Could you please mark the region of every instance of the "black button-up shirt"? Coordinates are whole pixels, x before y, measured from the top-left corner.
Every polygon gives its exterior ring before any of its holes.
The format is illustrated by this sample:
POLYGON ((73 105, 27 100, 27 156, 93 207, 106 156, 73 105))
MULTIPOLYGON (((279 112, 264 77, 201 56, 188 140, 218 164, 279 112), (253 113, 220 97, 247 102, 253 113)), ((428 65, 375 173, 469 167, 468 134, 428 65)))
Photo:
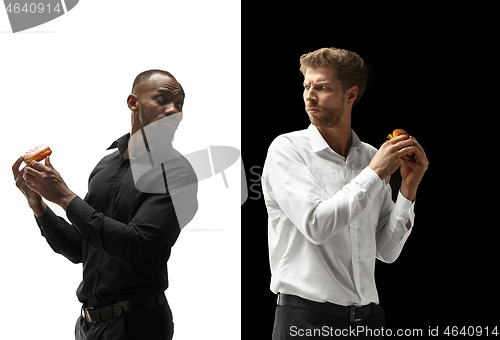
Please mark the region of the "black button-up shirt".
POLYGON ((163 193, 148 193, 139 191, 135 186, 127 151, 130 134, 126 134, 112 144, 108 149, 119 148, 113 153, 104 157, 90 174, 87 194, 84 200, 77 196, 68 205, 66 213, 71 225, 48 208, 44 214, 36 219, 43 235, 53 250, 75 263, 83 263, 83 280, 77 290, 78 299, 87 307, 99 308, 120 301, 135 297, 150 295, 163 292, 168 286, 167 261, 181 228, 194 217, 197 209, 197 182, 195 173, 187 160, 179 153, 173 149, 178 156, 175 174, 191 184, 177 190, 175 194, 163 193), (176 214, 172 200, 176 201, 176 207, 182 206, 182 212, 176 214), (182 165, 180 171, 178 159, 182 165))

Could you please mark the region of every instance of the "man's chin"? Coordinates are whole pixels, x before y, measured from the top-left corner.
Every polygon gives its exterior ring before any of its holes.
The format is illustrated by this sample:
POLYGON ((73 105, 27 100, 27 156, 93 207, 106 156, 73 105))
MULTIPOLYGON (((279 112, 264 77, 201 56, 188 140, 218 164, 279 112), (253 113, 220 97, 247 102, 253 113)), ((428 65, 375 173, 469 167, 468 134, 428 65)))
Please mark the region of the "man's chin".
POLYGON ((323 120, 316 116, 317 115, 312 115, 308 113, 308 117, 310 121, 311 124, 317 126, 322 126, 324 124, 323 120))
POLYGON ((339 117, 331 118, 333 117, 319 117, 316 115, 312 115, 308 113, 309 121, 310 119, 311 124, 317 127, 333 128, 334 127, 338 125, 340 121, 339 117))
POLYGON ((174 140, 175 136, 175 132, 172 134, 170 133, 159 136, 152 136, 149 138, 148 137, 148 143, 158 145, 166 145, 171 144, 174 140), (149 139, 151 138, 151 141, 149 141, 149 139))

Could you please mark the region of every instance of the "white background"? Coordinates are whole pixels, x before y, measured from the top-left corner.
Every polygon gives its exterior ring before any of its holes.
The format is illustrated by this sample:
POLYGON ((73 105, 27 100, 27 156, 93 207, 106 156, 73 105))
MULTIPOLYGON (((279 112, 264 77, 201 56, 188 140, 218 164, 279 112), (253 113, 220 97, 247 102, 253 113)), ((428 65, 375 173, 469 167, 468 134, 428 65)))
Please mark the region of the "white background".
MULTIPOLYGON (((2 304, 0 310, 0 327, 4 339, 72 339, 76 320, 80 312, 80 304, 74 294, 82 278, 82 266, 73 264, 60 255, 53 252, 41 235, 24 197, 14 185, 11 167, 17 158, 30 148, 44 142, 53 149, 52 162, 70 188, 82 198, 86 194, 88 176, 99 160, 109 152, 105 150, 113 141, 130 130, 130 113, 125 103, 135 76, 146 69, 158 68, 171 72, 182 85, 186 93, 183 120, 177 132, 174 147, 185 154, 213 145, 240 146, 240 5, 238 1, 152 1, 82 0, 68 13, 50 22, 12 35, 6 11, 0 9, 0 80, 2 143, 2 155, 0 159, 1 203, 0 260, 2 304)), ((240 339, 240 166, 239 161, 226 171, 229 188, 225 188, 220 174, 199 183, 199 210, 193 221, 184 229, 173 248, 169 266, 170 287, 165 291, 174 315, 175 330, 174 339, 240 339)), ((64 210, 51 205, 58 214, 65 217, 64 210)))

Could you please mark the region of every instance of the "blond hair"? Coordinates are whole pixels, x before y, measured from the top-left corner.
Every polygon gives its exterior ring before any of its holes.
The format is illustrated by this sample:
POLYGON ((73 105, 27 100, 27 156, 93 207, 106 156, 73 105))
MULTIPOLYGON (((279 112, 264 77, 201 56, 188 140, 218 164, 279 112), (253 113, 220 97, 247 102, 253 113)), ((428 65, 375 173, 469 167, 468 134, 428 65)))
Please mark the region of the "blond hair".
POLYGON ((359 101, 365 90, 367 81, 367 70, 364 62, 357 53, 346 50, 332 47, 330 48, 322 48, 312 52, 304 54, 300 57, 300 70, 304 76, 307 68, 331 68, 335 71, 335 75, 342 85, 342 90, 345 92, 353 86, 358 86, 358 92, 357 97, 353 105, 356 105, 359 101))

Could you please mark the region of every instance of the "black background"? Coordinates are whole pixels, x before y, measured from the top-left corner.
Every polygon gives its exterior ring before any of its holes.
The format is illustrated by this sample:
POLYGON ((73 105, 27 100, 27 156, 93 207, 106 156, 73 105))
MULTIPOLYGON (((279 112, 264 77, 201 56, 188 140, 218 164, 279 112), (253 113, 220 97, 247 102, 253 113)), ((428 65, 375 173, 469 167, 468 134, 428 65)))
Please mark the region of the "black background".
MULTIPOLYGON (((488 51, 493 36, 486 19, 473 14, 446 9, 440 13, 412 8, 378 8, 358 13, 359 8, 331 6, 331 11, 311 3, 298 6, 299 15, 294 15, 291 8, 263 8, 247 3, 243 6, 242 83, 242 153, 249 189, 249 198, 242 208, 242 339, 271 339, 276 298, 269 288, 270 280, 267 238, 267 213, 262 196, 260 178, 268 147, 274 138, 283 133, 307 128, 309 124, 302 97, 302 76, 299 70, 299 57, 303 54, 324 47, 338 47, 354 51, 362 57, 369 69, 367 89, 352 113, 352 127, 361 140, 378 148, 394 128, 403 128, 415 137, 424 148, 430 163, 417 194, 415 226, 398 260, 391 265, 377 261, 376 278, 380 302, 386 313, 386 326, 392 330, 421 328, 426 336, 428 329, 438 326, 441 336, 446 326, 489 326, 490 330, 499 323, 496 308, 498 301, 496 270, 498 220, 495 216, 496 178, 488 137, 493 137, 486 119, 493 109, 495 93, 491 83, 497 51, 488 51)), ((392 183, 394 191, 399 189, 397 173, 392 183)))

